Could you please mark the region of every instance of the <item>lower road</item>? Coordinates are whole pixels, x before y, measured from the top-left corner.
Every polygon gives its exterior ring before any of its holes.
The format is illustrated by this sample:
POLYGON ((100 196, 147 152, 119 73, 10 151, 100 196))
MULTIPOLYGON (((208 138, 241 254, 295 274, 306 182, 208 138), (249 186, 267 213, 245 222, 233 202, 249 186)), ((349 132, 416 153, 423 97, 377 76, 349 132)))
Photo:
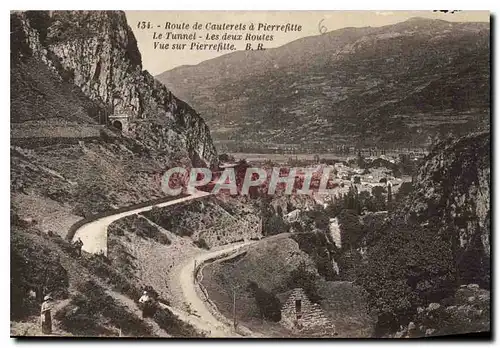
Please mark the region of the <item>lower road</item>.
MULTIPOLYGON (((170 310, 182 320, 192 325, 200 331, 212 337, 237 337, 241 335, 233 331, 232 326, 225 323, 216 318, 209 309, 205 301, 198 296, 197 288, 198 284, 195 283, 195 271, 196 265, 200 265, 208 261, 223 257, 227 257, 229 253, 235 253, 240 249, 256 242, 250 241, 236 244, 227 245, 220 249, 207 251, 202 251, 186 261, 174 276, 180 285, 184 302, 190 309, 189 313, 185 311, 163 304, 161 306, 170 310)), ((202 198, 210 194, 199 190, 196 194, 165 202, 137 209, 133 209, 113 215, 97 219, 86 224, 80 227, 76 232, 73 239, 81 238, 84 245, 82 249, 89 253, 102 253, 107 254, 107 230, 109 225, 120 218, 150 210, 154 207, 160 207, 171 206, 195 199, 202 198)))

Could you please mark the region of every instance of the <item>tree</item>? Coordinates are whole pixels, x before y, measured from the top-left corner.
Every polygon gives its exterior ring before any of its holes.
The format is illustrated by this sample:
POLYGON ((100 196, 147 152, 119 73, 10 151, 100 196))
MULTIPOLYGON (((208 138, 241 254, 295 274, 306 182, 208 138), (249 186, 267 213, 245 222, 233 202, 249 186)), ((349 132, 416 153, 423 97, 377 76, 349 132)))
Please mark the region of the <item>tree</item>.
POLYGON ((278 323, 281 319, 281 305, 279 300, 274 294, 263 289, 259 287, 257 283, 253 281, 249 281, 247 288, 253 295, 255 299, 257 305, 262 319, 267 319, 278 323))
POLYGON ((361 209, 365 208, 369 211, 376 211, 375 208, 373 201, 373 198, 368 191, 363 191, 359 193, 358 198, 361 209))
POLYGON ((344 196, 344 208, 347 209, 355 211, 360 214, 361 210, 358 197, 358 190, 356 186, 355 185, 351 185, 347 194, 347 196, 344 196))
POLYGON ((386 199, 384 194, 386 193, 386 189, 384 187, 380 186, 374 186, 372 189, 373 200, 375 211, 381 211, 386 210, 386 199))
POLYGON ((362 235, 362 225, 356 212, 352 210, 342 210, 338 216, 339 226, 341 234, 342 246, 343 249, 351 249, 356 247, 359 239, 362 235))
POLYGON ((316 282, 318 280, 318 276, 307 269, 307 267, 304 261, 301 261, 296 269, 291 272, 287 282, 287 289, 302 288, 311 302, 318 303, 321 299, 318 293, 316 282))
POLYGON ((11 316, 14 318, 21 318, 32 313, 33 310, 39 311, 39 305, 42 301, 44 296, 49 293, 60 298, 66 296, 69 284, 68 273, 61 263, 59 254, 55 251, 42 245, 37 244, 30 236, 18 233, 13 233, 11 243, 11 281, 11 316), (30 290, 36 292, 36 300, 28 299, 27 294, 30 290))
POLYGON ((358 151, 357 159, 357 163, 359 167, 359 168, 364 169, 365 167, 365 162, 363 157, 361 153, 361 151, 358 151))
POLYGON ((450 242, 444 240, 433 230, 417 225, 406 224, 403 219, 397 219, 383 227, 379 236, 367 253, 367 261, 364 267, 359 268, 356 281, 360 285, 369 293, 369 304, 378 316, 377 333, 379 335, 395 330, 401 325, 406 325, 411 319, 417 307, 440 301, 453 293, 455 281, 454 260, 450 242))
POLYGON ((329 239, 329 233, 325 231, 316 231, 312 233, 296 234, 290 237, 297 242, 300 250, 308 254, 310 258, 314 263, 319 275, 328 281, 335 280, 336 274, 332 262, 332 258, 336 257, 339 253, 332 239, 329 239))

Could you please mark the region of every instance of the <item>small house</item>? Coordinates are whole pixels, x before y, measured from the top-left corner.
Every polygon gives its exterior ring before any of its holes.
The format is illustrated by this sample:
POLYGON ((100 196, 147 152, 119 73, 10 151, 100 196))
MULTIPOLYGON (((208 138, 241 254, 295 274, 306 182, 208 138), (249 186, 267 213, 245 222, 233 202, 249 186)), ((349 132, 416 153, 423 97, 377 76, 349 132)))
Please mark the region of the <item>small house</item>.
POLYGON ((298 331, 304 331, 302 330, 313 331, 316 329, 321 329, 330 328, 334 332, 334 326, 329 317, 326 316, 319 304, 311 302, 302 288, 295 288, 290 293, 281 308, 281 325, 291 330, 298 331))

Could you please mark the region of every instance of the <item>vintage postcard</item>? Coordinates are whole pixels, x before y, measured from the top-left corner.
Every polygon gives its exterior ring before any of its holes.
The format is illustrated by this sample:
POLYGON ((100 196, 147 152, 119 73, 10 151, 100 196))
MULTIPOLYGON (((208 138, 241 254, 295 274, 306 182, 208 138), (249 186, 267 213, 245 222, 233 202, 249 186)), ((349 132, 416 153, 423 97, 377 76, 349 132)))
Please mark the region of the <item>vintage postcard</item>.
POLYGON ((429 11, 184 11, 11 11, 10 57, 11 297, 11 336, 81 337, 397 338, 415 338, 469 334, 484 337, 490 336, 490 13, 486 11, 429 11))

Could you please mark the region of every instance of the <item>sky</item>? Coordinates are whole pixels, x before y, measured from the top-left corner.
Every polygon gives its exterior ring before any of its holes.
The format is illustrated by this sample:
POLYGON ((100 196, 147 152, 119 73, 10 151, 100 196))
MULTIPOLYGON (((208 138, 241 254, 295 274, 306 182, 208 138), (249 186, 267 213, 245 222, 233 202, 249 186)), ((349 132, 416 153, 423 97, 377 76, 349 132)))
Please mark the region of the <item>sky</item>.
MULTIPOLYGON (((196 42, 201 44, 221 42, 221 37, 224 32, 232 34, 262 34, 273 35, 273 40, 262 42, 265 48, 277 47, 306 36, 320 35, 320 29, 330 31, 346 27, 375 27, 393 24, 404 21, 412 17, 422 17, 456 21, 489 22, 489 11, 461 11, 453 13, 446 13, 427 11, 125 11, 129 25, 132 29, 138 42, 139 49, 142 55, 143 68, 155 75, 182 65, 195 65, 205 60, 214 58, 230 52, 226 51, 218 52, 207 50, 190 50, 191 40, 178 40, 153 38, 154 33, 165 35, 167 31, 179 34, 191 34, 196 33, 196 42), (263 23, 280 25, 289 23, 301 26, 301 30, 285 32, 277 31, 249 31, 248 26, 252 23, 263 23), (241 23, 247 26, 246 30, 242 31, 232 30, 206 30, 206 24, 237 24, 241 23), (178 25, 189 24, 190 29, 165 29, 166 22, 178 25), (170 43, 169 49, 154 49, 154 42, 170 43), (186 48, 182 50, 171 50, 173 43, 187 43, 186 48), (206 40, 206 34, 219 35, 219 40, 206 40), (202 29, 193 30, 193 26, 196 22, 202 25, 202 29), (142 22, 150 23, 150 28, 142 28, 142 22)), ((237 50, 244 50, 246 41, 231 41, 237 50)))

